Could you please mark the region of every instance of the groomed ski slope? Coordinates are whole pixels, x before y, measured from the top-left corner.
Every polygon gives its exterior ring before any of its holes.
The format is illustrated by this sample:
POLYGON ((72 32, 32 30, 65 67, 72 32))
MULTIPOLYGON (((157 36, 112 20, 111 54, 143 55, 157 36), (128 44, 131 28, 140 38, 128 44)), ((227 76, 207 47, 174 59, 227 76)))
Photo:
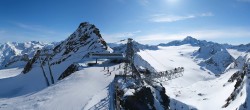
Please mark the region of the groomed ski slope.
MULTIPOLYGON (((199 110, 219 110, 223 109, 222 107, 226 102, 225 100, 228 98, 234 89, 235 82, 231 83, 226 83, 231 76, 231 75, 237 71, 237 69, 233 69, 225 73, 217 78, 213 75, 212 75, 210 71, 200 67, 194 60, 191 55, 194 51, 198 49, 198 47, 194 47, 187 45, 183 45, 181 46, 159 47, 159 50, 144 50, 139 52, 139 55, 148 62, 158 71, 163 71, 175 68, 176 67, 184 67, 185 71, 183 72, 184 76, 179 78, 168 81, 162 82, 166 90, 166 94, 172 98, 186 104, 196 108, 199 110), (223 87, 224 83, 227 86, 223 87)), ((243 88, 243 95, 239 98, 237 96, 236 100, 231 103, 225 110, 232 110, 238 108, 244 101, 246 97, 245 88, 243 88)), ((176 108, 181 108, 180 106, 176 108)))
POLYGON ((110 65, 110 70, 113 71, 110 76, 107 72, 103 70, 103 66, 97 66, 85 68, 84 65, 86 65, 84 62, 79 65, 83 65, 83 69, 74 73, 68 77, 60 81, 56 84, 42 90, 36 93, 33 93, 22 96, 7 99, 0 99, 0 110, 71 110, 92 109, 96 109, 96 107, 103 109, 108 109, 109 105, 109 85, 112 81, 116 72, 117 75, 121 69, 117 69, 119 65, 110 65), (115 67, 114 72, 113 67, 115 67))

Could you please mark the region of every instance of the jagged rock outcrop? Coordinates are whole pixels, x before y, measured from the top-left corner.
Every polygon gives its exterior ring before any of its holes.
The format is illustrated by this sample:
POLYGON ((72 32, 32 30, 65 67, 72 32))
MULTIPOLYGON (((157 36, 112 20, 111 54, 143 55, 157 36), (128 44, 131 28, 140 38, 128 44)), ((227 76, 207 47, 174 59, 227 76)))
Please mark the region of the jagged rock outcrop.
POLYGON ((106 43, 102 37, 98 28, 95 27, 95 25, 90 24, 86 22, 82 23, 81 23, 78 28, 74 33, 70 35, 70 37, 66 39, 66 40, 62 42, 53 49, 54 52, 62 52, 63 50, 63 55, 66 55, 70 53, 70 52, 74 52, 74 53, 80 49, 82 47, 87 46, 87 49, 91 49, 93 50, 97 48, 104 48, 102 49, 107 50, 108 47, 106 43), (92 45, 94 44, 99 44, 97 45, 92 45))
POLYGON ((77 64, 71 64, 60 76, 58 79, 59 80, 61 80, 75 72, 79 70, 79 65, 77 64))
POLYGON ((155 110, 162 109, 167 110, 171 109, 169 107, 170 101, 169 97, 165 94, 165 88, 161 86, 155 87, 145 86, 140 87, 142 88, 138 88, 132 96, 125 96, 123 101, 122 99, 122 105, 124 109, 129 110, 155 110))
POLYGON ((95 27, 95 25, 86 22, 82 22, 78 27, 74 33, 69 36, 66 40, 62 41, 59 43, 52 49, 43 48, 37 52, 35 56, 29 61, 24 69, 23 73, 28 73, 31 69, 32 71, 32 65, 36 64, 34 63, 39 63, 38 58, 39 57, 40 57, 44 66, 48 65, 45 62, 49 61, 53 69, 54 66, 59 67, 58 65, 61 65, 60 71, 57 72, 56 79, 61 79, 71 74, 70 69, 73 65, 76 62, 89 57, 89 53, 96 52, 96 53, 105 52, 110 52, 111 50, 107 45, 107 44, 102 37, 98 28, 95 27), (73 64, 72 65, 72 66, 69 65, 73 64))
POLYGON ((123 79, 117 79, 120 77, 116 77, 117 81, 116 88, 116 98, 120 104, 122 108, 122 109, 131 110, 169 110, 170 108, 170 99, 166 94, 165 88, 160 84, 158 83, 154 83, 148 80, 147 80, 140 82, 137 81, 132 79, 126 79, 129 81, 124 81, 123 79))
MULTIPOLYGON (((228 82, 234 83, 232 82, 236 81, 235 86, 234 84, 234 89, 233 91, 230 95, 226 100, 226 103, 221 107, 224 108, 225 108, 229 106, 231 102, 235 100, 236 98, 240 93, 241 92, 246 81, 246 78, 245 77, 247 73, 245 72, 247 72, 245 68, 247 68, 245 65, 242 70, 243 71, 238 71, 233 74, 229 79, 228 82)), ((241 94, 242 96, 242 93, 241 94)))
POLYGON ((124 101, 123 99, 122 107, 123 105, 124 109, 129 110, 156 110, 156 108, 154 106, 154 97, 152 93, 150 88, 148 87, 142 87, 142 88, 135 92, 133 96, 126 96, 124 101))
MULTIPOLYGON (((23 70, 23 74, 21 74, 11 78, 7 78, 0 81, 6 83, 0 83, 0 87, 5 91, 0 91, 0 97, 9 97, 7 98, 19 96, 31 93, 37 92, 49 86, 57 83, 59 77, 62 76, 61 78, 66 77, 74 71, 68 71, 71 69, 66 69, 71 66, 69 65, 82 63, 89 59, 89 53, 94 52, 109 52, 109 48, 101 37, 101 36, 98 30, 94 25, 87 23, 82 23, 71 36, 65 40, 60 42, 55 45, 58 47, 52 48, 46 48, 44 47, 33 52, 34 53, 26 65, 23 70)), ((18 71, 19 73, 19 68, 18 71)))
POLYGON ((36 53, 33 58, 28 61, 22 72, 22 73, 26 74, 28 72, 32 69, 32 65, 37 61, 40 55, 41 51, 42 50, 37 50, 36 53))

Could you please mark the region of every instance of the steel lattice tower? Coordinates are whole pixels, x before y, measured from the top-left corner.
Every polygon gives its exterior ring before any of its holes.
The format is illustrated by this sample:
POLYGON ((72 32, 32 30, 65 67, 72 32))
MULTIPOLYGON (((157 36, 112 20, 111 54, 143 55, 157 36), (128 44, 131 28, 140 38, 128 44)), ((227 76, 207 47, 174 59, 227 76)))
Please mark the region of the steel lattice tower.
MULTIPOLYGON (((125 67, 124 72, 126 76, 129 72, 129 69, 130 71, 132 66, 131 65, 133 64, 133 60, 134 52, 132 40, 134 40, 132 38, 128 38, 127 46, 126 53, 125 61, 126 59, 125 63, 125 67)), ((126 81, 126 77, 125 75, 125 79, 126 81)))

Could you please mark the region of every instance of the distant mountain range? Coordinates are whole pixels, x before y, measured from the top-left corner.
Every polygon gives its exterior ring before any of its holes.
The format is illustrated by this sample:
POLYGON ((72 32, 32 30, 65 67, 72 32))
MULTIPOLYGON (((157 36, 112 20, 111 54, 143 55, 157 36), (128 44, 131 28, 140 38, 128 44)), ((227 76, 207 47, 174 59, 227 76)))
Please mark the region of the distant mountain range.
MULTIPOLYGON (((60 88, 58 84, 62 83, 67 86, 63 89, 77 85, 78 84, 72 83, 76 80, 80 80, 87 83, 91 80, 96 80, 93 84, 85 84, 89 87, 101 86, 101 88, 109 92, 113 89, 109 87, 114 82, 109 82, 110 83, 108 87, 102 87, 99 81, 107 82, 103 77, 101 72, 105 72, 105 66, 104 69, 99 64, 93 69, 90 65, 93 61, 90 56, 90 53, 125 53, 127 47, 126 43, 107 43, 103 38, 98 28, 94 25, 87 22, 82 22, 77 28, 68 38, 60 42, 54 43, 45 43, 34 41, 23 43, 10 43, 10 42, 0 45, 0 69, 13 68, 19 68, 23 69, 21 74, 11 78, 0 79, 0 98, 6 98, 7 101, 18 96, 22 96, 28 94, 27 97, 34 96, 31 100, 42 101, 37 99, 41 98, 39 94, 30 94, 39 91, 45 92, 43 96, 54 97, 43 100, 51 100, 62 96, 53 96, 49 94, 56 92, 66 96, 76 90, 71 90, 64 93, 59 92, 60 88), (82 72, 80 74, 75 71, 82 71, 87 69, 86 73, 82 72), (67 77, 74 73, 78 75, 72 77, 67 77), (97 76, 102 78, 98 79, 92 78, 97 76), (50 89, 48 94, 46 87, 50 89), (65 77, 72 78, 69 80, 65 77), (47 87, 54 84, 55 86, 47 87)), ((136 84, 128 81, 127 85, 121 81, 117 81, 122 84, 120 85, 128 95, 135 94, 126 98, 119 99, 125 104, 124 107, 133 108, 131 105, 135 103, 139 104, 143 102, 142 107, 146 109, 167 109, 170 107, 178 109, 189 109, 193 107, 171 98, 183 98, 181 92, 187 90, 191 90, 194 98, 198 93, 199 101, 205 101, 210 100, 205 97, 215 98, 208 96, 213 93, 202 94, 190 89, 200 89, 200 84, 207 83, 207 77, 224 75, 227 76, 215 81, 220 81, 219 89, 224 91, 223 87, 227 84, 232 86, 226 88, 229 88, 229 92, 234 91, 232 94, 238 96, 237 91, 242 91, 243 83, 241 83, 244 78, 240 78, 239 71, 238 73, 234 70, 229 73, 226 73, 232 69, 236 69, 241 72, 242 68, 249 59, 247 55, 243 57, 242 55, 237 58, 232 57, 230 50, 245 53, 250 52, 250 44, 234 46, 229 44, 221 44, 204 40, 199 40, 189 36, 184 39, 172 41, 168 43, 162 43, 158 45, 146 45, 133 41, 133 47, 135 54, 133 58, 135 67, 141 67, 141 69, 146 68, 153 74, 159 74, 155 65, 162 66, 165 70, 176 66, 183 65, 187 67, 187 75, 185 72, 185 77, 179 80, 181 82, 190 83, 191 88, 181 89, 186 87, 175 87, 173 90, 177 89, 182 90, 172 94, 170 99, 167 94, 171 88, 165 89, 166 86, 173 86, 177 84, 170 82, 164 85, 164 83, 155 82, 151 84, 146 84, 146 82, 141 82, 143 86, 139 87, 136 89, 132 89, 129 87, 136 84), (230 83, 231 80, 237 79, 237 84, 230 83), (233 76, 227 83, 228 76, 233 76), (197 84, 192 80, 198 80, 197 84), (186 64, 186 61, 192 64, 186 64), (148 57, 148 60, 143 59, 148 57), (166 66, 167 63, 171 66, 166 66), (205 96, 203 99, 199 98, 205 96), (156 54, 152 55, 155 51, 156 54)), ((9 102, 13 105, 2 104, 2 106, 0 101, 0 108, 6 106, 11 109, 15 103, 9 102)), ((97 94, 89 94, 90 100, 95 101, 100 97, 92 97, 97 94)), ((232 97, 228 95, 222 98, 230 97, 226 103, 225 106, 229 103, 233 102, 232 97)), ((214 86, 218 86, 213 84, 215 80, 211 80, 211 85, 207 88, 214 86)), ((108 62, 106 66, 115 65, 108 62)), ((84 94, 80 94, 83 98, 88 91, 84 94)), ((32 106, 28 108, 35 108, 38 106, 32 106)), ((99 100, 106 101, 110 103, 107 99, 99 100)), ((23 105, 22 101, 17 102, 22 105, 23 105)), ((81 84, 81 87, 74 87, 84 89, 81 84)), ((119 72, 124 69, 120 67, 119 72)), ((65 101, 70 97, 66 97, 65 101)))
MULTIPOLYGON (((61 60, 56 62, 51 63, 54 64, 62 61, 76 53, 78 50, 86 45, 88 48, 85 47, 85 49, 90 49, 90 51, 86 51, 83 53, 98 52, 97 47, 98 49, 100 44, 96 45, 97 42, 105 46, 102 47, 111 51, 110 47, 112 47, 115 53, 120 52, 125 52, 126 44, 112 43, 106 43, 102 38, 100 34, 98 29, 93 25, 86 23, 82 23, 76 31, 69 38, 64 41, 57 43, 44 43, 35 41, 23 43, 16 43, 14 42, 10 43, 10 42, 0 45, 0 68, 24 67, 27 63, 30 60, 34 57, 36 50, 41 50, 43 53, 48 50, 52 53, 53 57, 58 57, 57 53, 61 55, 61 60), (89 37, 95 34, 100 39, 89 37)), ((151 45, 147 45, 141 44, 135 41, 133 41, 134 46, 136 51, 145 50, 143 49, 155 50, 159 49, 158 46, 178 46, 188 44, 194 46, 200 47, 199 51, 194 52, 193 56, 197 59, 204 59, 200 64, 202 66, 208 68, 215 73, 222 73, 229 64, 234 60, 232 56, 228 53, 226 49, 234 49, 239 51, 250 52, 250 44, 242 45, 235 46, 227 44, 220 44, 213 42, 209 42, 205 40, 198 40, 190 36, 188 36, 182 40, 178 40, 172 41, 168 43, 162 43, 156 46, 151 45), (224 61, 224 63, 220 64, 221 61, 224 61), (227 60, 226 62, 223 60, 227 60)))
POLYGON ((162 43, 157 46, 178 46, 187 44, 192 46, 201 47, 196 51, 195 51, 193 55, 195 58, 196 59, 201 59, 203 60, 198 60, 201 67, 207 68, 209 70, 216 74, 219 74, 225 71, 228 66, 235 60, 229 53, 227 50, 228 49, 234 49, 239 51, 248 52, 250 51, 250 44, 242 45, 244 44, 234 46, 234 45, 225 44, 221 44, 213 42, 209 42, 205 40, 198 40, 190 36, 188 36, 182 40, 178 40, 172 41, 168 43, 164 44, 162 43))
POLYGON ((21 43, 13 42, 9 42, 2 44, 0 44, 0 68, 17 67, 21 65, 25 65, 29 59, 33 57, 36 50, 44 48, 53 48, 56 43, 44 43, 36 41, 33 41, 29 42, 21 43), (16 62, 18 62, 21 64, 17 65, 12 65, 16 62))
POLYGON ((166 43, 161 43, 157 46, 181 46, 179 45, 189 44, 193 46, 204 46, 213 44, 217 44, 222 46, 228 49, 234 49, 240 51, 246 52, 250 52, 250 43, 246 44, 235 45, 227 44, 221 44, 210 41, 203 40, 199 40, 194 38, 190 36, 188 36, 182 40, 176 40, 166 43))
POLYGON ((181 40, 176 40, 166 43, 161 43, 157 46, 178 46, 186 44, 189 44, 193 46, 202 46, 206 45, 210 43, 214 43, 212 42, 208 42, 205 40, 198 40, 190 36, 187 36, 185 39, 181 40))

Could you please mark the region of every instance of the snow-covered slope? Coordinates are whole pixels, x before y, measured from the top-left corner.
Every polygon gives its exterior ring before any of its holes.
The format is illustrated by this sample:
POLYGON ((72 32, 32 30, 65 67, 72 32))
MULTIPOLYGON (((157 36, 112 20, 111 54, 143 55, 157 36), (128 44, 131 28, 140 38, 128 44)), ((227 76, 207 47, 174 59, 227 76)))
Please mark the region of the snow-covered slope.
POLYGON ((47 87, 46 82, 46 78, 45 78, 41 68, 40 69, 39 57, 40 55, 45 73, 45 75, 49 81, 50 84, 52 84, 50 72, 48 67, 47 60, 49 60, 51 65, 51 70, 55 83, 59 77, 71 64, 88 59, 88 53, 93 52, 109 52, 106 43, 102 38, 98 29, 93 25, 85 22, 80 24, 76 31, 64 41, 60 43, 52 50, 45 49, 43 48, 40 52, 36 52, 36 54, 33 58, 29 60, 24 69, 23 72, 24 73, 12 78, 8 78, 0 80, 0 87, 4 91, 0 91, 0 97, 13 97, 22 95, 38 91, 47 87), (41 56, 46 53, 52 54, 50 56, 41 56))
MULTIPOLYGON (((196 108, 199 110, 223 110, 221 109, 229 110, 238 109, 245 101, 246 96, 246 92, 242 92, 242 95, 237 95, 237 98, 232 102, 225 108, 222 107, 227 103, 226 100, 231 94, 235 88, 236 81, 229 83, 228 81, 233 74, 238 71, 242 71, 242 67, 226 69, 228 70, 218 78, 214 76, 213 72, 208 69, 201 67, 199 63, 193 60, 193 52, 198 50, 200 47, 194 47, 190 45, 180 45, 182 46, 177 46, 159 47, 159 50, 149 50, 139 51, 139 55, 149 63, 153 67, 158 71, 163 71, 175 68, 176 67, 184 67, 185 69, 182 77, 175 79, 167 81, 163 79, 159 79, 159 81, 163 81, 162 83, 166 89, 166 93, 171 99, 171 109, 181 109, 188 110, 191 108, 196 108)), ((239 91, 246 91, 244 88, 239 91)), ((241 61, 237 63, 242 63, 241 61)))
POLYGON ((14 77, 20 74, 22 70, 22 68, 12 68, 10 69, 1 69, 0 72, 0 80, 6 78, 14 77))
MULTIPOLYGON (((102 37, 98 29, 93 25, 85 22, 80 24, 76 31, 65 40, 58 43, 52 48, 46 47, 47 45, 37 44, 34 42, 27 43, 22 49, 20 44, 14 44, 18 46, 1 46, 3 55, 2 58, 9 58, 8 63, 4 63, 11 69, 4 69, 0 70, 0 110, 67 110, 79 110, 114 109, 114 87, 123 88, 124 82, 117 80, 119 85, 114 86, 114 74, 119 74, 123 72, 123 64, 114 64, 110 63, 106 60, 98 60, 99 64, 92 66, 88 65, 96 61, 89 58, 89 53, 111 52, 112 50, 108 45, 112 47, 115 52, 125 52, 126 48, 126 44, 107 44, 102 37), (50 74, 48 61, 50 63, 52 75, 56 84, 52 84, 52 78, 50 74), (113 74, 109 74, 104 68, 108 66, 113 74), (25 69, 20 68, 20 64, 26 64, 25 69), (44 69, 44 75, 43 73, 39 59, 41 59, 42 66, 44 69), (47 87, 45 75, 50 86, 47 87), (37 46, 41 49, 35 51, 37 46)), ((170 109, 185 110, 195 109, 202 110, 233 110, 238 109, 243 110, 247 110, 249 105, 249 71, 245 77, 245 65, 250 63, 248 53, 233 49, 229 45, 226 49, 223 45, 211 42, 203 41, 188 37, 181 41, 174 41, 167 44, 159 44, 162 46, 157 46, 143 45, 137 42, 133 42, 135 52, 137 52, 134 56, 134 63, 136 67, 146 68, 150 71, 154 73, 170 70, 180 67, 184 67, 183 76, 175 79, 169 80, 165 78, 159 78, 154 80, 155 86, 151 83, 146 84, 134 89, 129 85, 123 89, 124 95, 122 99, 124 104, 123 107, 132 107, 133 103, 124 103, 129 102, 128 97, 137 103, 141 101, 149 108, 162 109, 170 107, 170 109), (170 97, 170 103, 164 103, 169 101, 166 95, 170 97), (224 74, 217 75, 219 72, 224 74)))
MULTIPOLYGON (((108 109, 110 105, 109 101, 110 93, 110 83, 112 82, 115 73, 118 74, 121 69, 115 69, 110 76, 103 68, 102 65, 97 66, 93 67, 87 67, 85 63, 79 63, 81 70, 74 73, 68 77, 58 82, 57 84, 44 89, 42 91, 22 96, 12 98, 4 99, 0 99, 0 110, 87 110, 108 109)), ((112 68, 118 68, 118 65, 108 65, 112 68)))
POLYGON ((28 59, 32 57, 37 49, 46 48, 52 48, 54 43, 49 44, 35 41, 31 41, 31 42, 20 43, 12 42, 5 43, 0 45, 0 68, 4 68, 9 67, 7 68, 18 67, 24 67, 25 63, 27 63, 28 59))
POLYGON ((231 55, 227 50, 224 45, 212 42, 208 42, 204 40, 198 40, 190 36, 189 36, 184 39, 180 41, 173 41, 166 44, 159 44, 159 46, 179 46, 188 44, 189 45, 197 47, 201 47, 199 49, 194 51, 193 55, 195 59, 196 63, 197 61, 201 67, 209 70, 216 74, 223 73, 229 64, 233 62, 234 58, 231 55))
POLYGON ((196 59, 200 66, 209 70, 216 74, 219 74, 225 71, 225 70, 229 65, 230 64, 234 61, 234 59, 229 53, 226 48, 225 49, 222 45, 215 43, 207 45, 203 46, 202 46, 197 50, 199 51, 195 51, 193 55, 196 59))

